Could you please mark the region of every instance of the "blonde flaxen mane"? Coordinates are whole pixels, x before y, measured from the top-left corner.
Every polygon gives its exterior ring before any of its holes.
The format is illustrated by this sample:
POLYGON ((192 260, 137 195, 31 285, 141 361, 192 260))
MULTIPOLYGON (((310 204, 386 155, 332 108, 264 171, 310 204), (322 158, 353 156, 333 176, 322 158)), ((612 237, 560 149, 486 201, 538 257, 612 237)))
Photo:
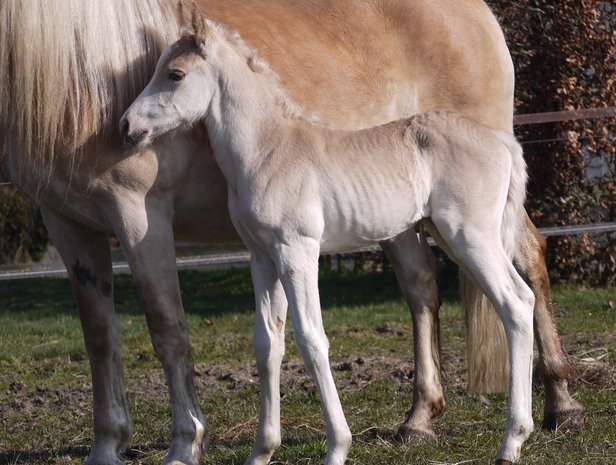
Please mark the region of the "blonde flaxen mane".
POLYGON ((19 164, 41 185, 47 183, 57 162, 62 158, 72 166, 78 163, 80 150, 89 142, 116 142, 115 122, 121 113, 142 89, 153 71, 157 58, 164 47, 178 37, 177 5, 174 1, 156 0, 109 0, 58 0, 50 7, 51 0, 5 0, 0 3, 0 28, 9 39, 0 44, 0 67, 6 74, 0 82, 0 133, 10 134, 12 143, 20 154, 19 164))

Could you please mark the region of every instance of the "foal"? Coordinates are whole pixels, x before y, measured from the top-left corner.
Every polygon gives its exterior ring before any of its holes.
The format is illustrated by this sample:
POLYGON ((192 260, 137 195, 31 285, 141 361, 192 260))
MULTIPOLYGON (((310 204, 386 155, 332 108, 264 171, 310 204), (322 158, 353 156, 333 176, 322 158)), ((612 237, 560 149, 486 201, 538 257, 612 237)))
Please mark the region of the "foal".
POLYGON ((216 24, 193 15, 194 34, 186 35, 162 54, 152 80, 122 118, 121 126, 127 142, 144 146, 165 132, 205 121, 215 157, 228 183, 228 205, 235 227, 252 254, 251 268, 256 298, 255 347, 261 382, 261 410, 256 442, 246 464, 265 465, 280 443, 280 413, 279 380, 287 305, 282 293, 288 299, 296 341, 321 396, 328 442, 326 465, 343 465, 352 439, 335 387, 328 360, 328 342, 323 328, 317 283, 319 253, 347 251, 389 239, 422 223, 441 247, 470 275, 493 302, 506 329, 510 352, 510 383, 508 421, 498 458, 501 463, 515 460, 533 427, 531 408, 532 325, 534 296, 513 267, 511 258, 517 239, 525 194, 526 173, 521 149, 511 134, 499 132, 446 112, 427 113, 360 131, 336 131, 304 120, 277 85, 275 76, 239 39, 216 24))

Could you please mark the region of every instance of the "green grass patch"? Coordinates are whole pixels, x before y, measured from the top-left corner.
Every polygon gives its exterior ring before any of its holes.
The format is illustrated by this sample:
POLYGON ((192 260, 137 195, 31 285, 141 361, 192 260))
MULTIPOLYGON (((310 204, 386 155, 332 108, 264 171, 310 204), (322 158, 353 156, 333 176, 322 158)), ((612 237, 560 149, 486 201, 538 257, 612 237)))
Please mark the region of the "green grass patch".
MULTIPOLYGON (((444 375, 448 412, 436 422, 439 444, 403 447, 392 438, 410 406, 412 394, 412 329, 409 315, 392 273, 322 273, 320 282, 325 327, 330 338, 332 366, 354 441, 347 463, 369 465, 491 463, 501 439, 506 411, 506 396, 495 395, 481 400, 465 394, 464 326, 454 287, 448 286, 441 313, 444 375)), ((68 282, 59 278, 0 282, 0 464, 82 464, 92 442, 90 377, 77 311, 68 282)), ((203 460, 203 464, 242 465, 252 445, 258 412, 258 380, 252 352, 253 294, 248 270, 180 273, 183 298, 191 330, 191 345, 196 368, 196 383, 213 444, 203 460)), ((161 464, 170 435, 170 414, 163 374, 154 354, 131 278, 124 275, 115 277, 115 294, 130 411, 133 419, 134 439, 126 463, 161 464)), ((524 447, 521 464, 616 464, 616 387, 594 382, 586 377, 571 390, 587 409, 586 424, 579 434, 536 431, 524 447)), ((566 350, 578 360, 599 360, 607 370, 616 370, 616 291, 557 286, 553 295, 566 350)), ((282 374, 283 445, 275 455, 272 464, 321 464, 325 454, 325 440, 319 400, 292 341, 292 329, 287 325, 287 351, 282 374)), ((542 419, 543 393, 537 388, 532 401, 537 429, 542 419)))

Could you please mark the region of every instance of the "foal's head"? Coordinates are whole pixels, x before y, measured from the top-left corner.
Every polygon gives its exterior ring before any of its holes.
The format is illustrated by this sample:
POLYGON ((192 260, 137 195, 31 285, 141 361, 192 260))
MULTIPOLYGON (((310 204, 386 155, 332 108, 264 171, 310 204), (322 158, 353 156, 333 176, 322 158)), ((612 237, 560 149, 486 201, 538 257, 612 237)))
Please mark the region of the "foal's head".
POLYGON ((120 131, 125 142, 135 145, 147 145, 155 138, 172 130, 182 127, 188 127, 203 117, 207 111, 214 92, 215 77, 212 73, 211 61, 215 60, 211 53, 213 42, 216 38, 216 31, 207 24, 201 16, 193 11, 192 32, 184 36, 165 50, 159 59, 153 76, 147 86, 123 115, 120 122, 120 131))

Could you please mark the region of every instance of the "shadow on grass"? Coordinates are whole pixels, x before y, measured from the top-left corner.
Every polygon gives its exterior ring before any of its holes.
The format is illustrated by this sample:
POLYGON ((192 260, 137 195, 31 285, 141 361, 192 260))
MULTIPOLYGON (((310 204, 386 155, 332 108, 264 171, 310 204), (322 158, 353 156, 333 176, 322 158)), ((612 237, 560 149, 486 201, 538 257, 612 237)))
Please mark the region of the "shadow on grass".
MULTIPOLYGON (((67 456, 76 459, 85 460, 90 452, 90 447, 78 446, 53 449, 9 451, 0 452, 0 465, 15 465, 39 463, 56 463, 58 458, 67 456)), ((144 444, 134 444, 122 455, 129 461, 141 463, 141 460, 153 454, 167 455, 168 445, 160 442, 155 442, 144 444)), ((243 448, 249 451, 255 441, 251 432, 250 434, 241 434, 236 438, 223 440, 215 439, 208 452, 206 450, 206 457, 213 453, 213 449, 229 450, 243 448)), ((325 434, 312 433, 298 437, 284 437, 282 445, 288 448, 306 447, 318 445, 320 448, 325 438, 325 434)), ((385 440, 389 443, 396 445, 400 444, 395 438, 394 430, 376 428, 354 438, 354 440, 368 443, 385 440)), ((278 451, 279 456, 286 454, 283 448, 278 451)), ((237 463, 243 463, 243 458, 237 463)))
MULTIPOLYGON (((195 314, 203 313, 209 315, 218 316, 229 311, 252 312, 254 308, 254 298, 252 284, 248 270, 237 270, 230 272, 211 272, 207 274, 198 272, 180 272, 180 279, 183 292, 183 299, 186 311, 195 314)), ((393 273, 349 273, 325 271, 320 274, 319 284, 322 308, 326 310, 333 307, 377 304, 400 299, 401 294, 393 273)))
POLYGON ((68 456, 75 458, 80 458, 85 459, 89 453, 89 448, 81 446, 75 446, 69 447, 55 449, 37 450, 13 451, 0 452, 0 465, 15 465, 39 463, 51 463, 59 457, 68 456))
MULTIPOLYGON (((183 271, 179 273, 184 306, 187 313, 204 316, 218 316, 230 312, 252 312, 254 308, 254 296, 249 269, 201 271, 183 271)), ((28 313, 28 318, 40 318, 63 314, 77 315, 76 307, 68 280, 55 278, 40 278, 27 280, 0 281, 0 316, 4 313, 28 313)), ((371 304, 380 304, 390 301, 400 301, 401 295, 394 273, 389 270, 382 272, 337 272, 325 270, 320 273, 319 286, 323 310, 338 306, 351 306, 371 304)), ((117 275, 114 282, 114 294, 116 310, 119 314, 134 315, 142 314, 132 277, 128 275, 117 275)), ((454 300, 457 292, 456 284, 448 278, 440 288, 444 293, 444 300, 454 300)))

